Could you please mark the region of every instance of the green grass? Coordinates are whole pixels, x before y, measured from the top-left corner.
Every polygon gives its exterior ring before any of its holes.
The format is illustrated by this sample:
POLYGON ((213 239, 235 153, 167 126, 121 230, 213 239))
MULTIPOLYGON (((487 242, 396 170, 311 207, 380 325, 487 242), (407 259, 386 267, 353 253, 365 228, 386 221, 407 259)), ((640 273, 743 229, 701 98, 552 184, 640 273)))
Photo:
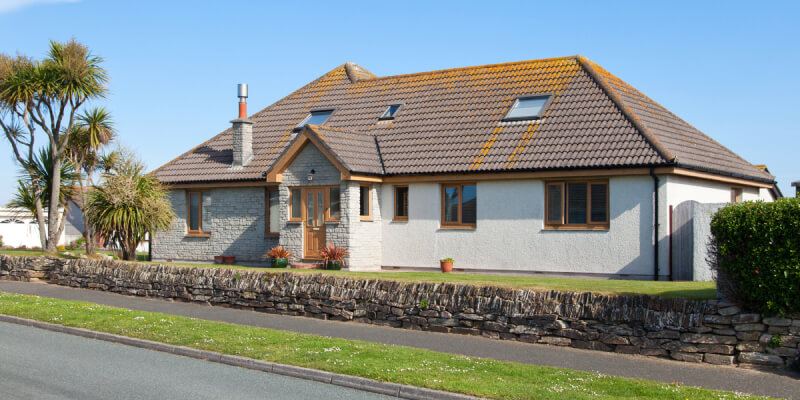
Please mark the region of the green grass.
POLYGON ((89 303, 42 298, 0 292, 0 313, 47 322, 229 354, 380 380, 498 399, 582 399, 586 398, 617 399, 651 398, 656 399, 711 399, 756 398, 736 393, 708 390, 674 384, 666 384, 645 380, 623 378, 559 368, 544 367, 448 354, 412 348, 302 334, 103 306, 89 303))
MULTIPOLYGON (((299 270, 276 269, 229 265, 178 263, 162 263, 143 261, 150 265, 160 264, 207 268, 226 268, 248 270, 258 270, 270 273, 286 272, 301 273, 320 273, 360 279, 378 279, 408 282, 458 283, 485 286, 497 286, 524 289, 554 290, 580 292, 591 292, 604 294, 633 295, 642 294, 666 298, 705 299, 714 299, 716 295, 716 286, 715 282, 667 281, 606 280, 497 275, 462 273, 445 274, 437 272, 362 272, 340 271, 299 270)), ((44 254, 40 251, 24 250, 0 250, 0 254, 34 256, 44 254)), ((71 251, 76 254, 80 251, 71 251)))

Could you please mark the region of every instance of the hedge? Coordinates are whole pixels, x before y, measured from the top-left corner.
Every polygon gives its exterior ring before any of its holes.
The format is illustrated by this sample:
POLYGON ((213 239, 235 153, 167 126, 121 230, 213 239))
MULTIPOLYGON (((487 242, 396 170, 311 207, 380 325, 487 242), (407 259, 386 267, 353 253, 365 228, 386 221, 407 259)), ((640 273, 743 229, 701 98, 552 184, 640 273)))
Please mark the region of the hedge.
POLYGON ((783 315, 800 312, 800 198, 786 198, 772 203, 750 202, 729 205, 719 210, 712 219, 711 263, 717 274, 718 287, 723 296, 740 303, 747 309, 770 315, 783 315))

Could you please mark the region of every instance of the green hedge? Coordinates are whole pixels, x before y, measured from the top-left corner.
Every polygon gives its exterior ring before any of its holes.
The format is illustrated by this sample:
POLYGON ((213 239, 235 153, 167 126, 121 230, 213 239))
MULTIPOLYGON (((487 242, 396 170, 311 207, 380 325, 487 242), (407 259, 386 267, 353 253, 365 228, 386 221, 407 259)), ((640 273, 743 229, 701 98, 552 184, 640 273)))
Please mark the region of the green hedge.
POLYGON ((712 265, 717 273, 718 286, 725 297, 732 297, 748 309, 770 315, 800 312, 800 201, 796 198, 787 198, 772 203, 750 202, 729 205, 719 210, 714 216, 711 223, 712 241, 711 245, 712 265))

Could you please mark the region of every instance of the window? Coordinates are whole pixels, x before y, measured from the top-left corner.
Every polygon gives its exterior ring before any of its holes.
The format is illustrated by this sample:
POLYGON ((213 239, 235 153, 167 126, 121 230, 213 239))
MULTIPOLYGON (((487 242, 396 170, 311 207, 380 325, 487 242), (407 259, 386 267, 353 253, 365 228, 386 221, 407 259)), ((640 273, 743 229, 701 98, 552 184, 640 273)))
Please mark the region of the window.
POLYGON ((302 221, 302 200, 301 189, 292 189, 290 192, 290 205, 291 203, 290 212, 290 221, 302 221))
POLYGON ((394 189, 395 193, 394 200, 394 207, 395 209, 394 220, 407 221, 409 216, 408 211, 408 186, 395 186, 394 189))
POLYGON ((191 235, 207 235, 207 232, 203 232, 203 198, 205 193, 198 191, 187 191, 187 217, 188 233, 191 235))
POLYGON ((271 188, 266 190, 265 195, 266 201, 265 200, 266 210, 266 235, 278 235, 280 231, 280 196, 278 188, 271 188))
POLYGON ((371 185, 367 184, 361 184, 360 187, 360 218, 363 220, 367 220, 371 219, 371 200, 370 195, 371 189, 371 185))
POLYGON ((731 191, 731 203, 741 203, 743 199, 742 200, 743 189, 741 188, 732 188, 731 191))
POLYGON ((549 94, 541 96, 521 97, 515 100, 515 101, 511 108, 504 118, 505 121, 514 120, 520 120, 539 119, 550 98, 549 94))
POLYGON ((332 221, 339 221, 341 217, 340 191, 340 187, 330 187, 328 194, 328 213, 327 220, 332 221))
POLYGON ((305 125, 322 125, 330 116, 334 110, 329 108, 328 110, 324 110, 312 111, 299 123, 295 126, 294 130, 299 131, 305 125))
POLYGON ((394 119, 394 118, 397 113, 402 107, 404 105, 397 103, 399 104, 393 104, 389 106, 385 112, 381 115, 380 120, 387 120, 394 119))
POLYGON ((563 181, 561 182, 547 182, 545 189, 545 224, 552 228, 572 228, 607 229, 609 225, 609 216, 608 181, 563 181))
POLYGON ((452 185, 443 185, 442 190, 442 225, 452 227, 475 227, 477 219, 477 193, 475 184, 454 184, 452 185))

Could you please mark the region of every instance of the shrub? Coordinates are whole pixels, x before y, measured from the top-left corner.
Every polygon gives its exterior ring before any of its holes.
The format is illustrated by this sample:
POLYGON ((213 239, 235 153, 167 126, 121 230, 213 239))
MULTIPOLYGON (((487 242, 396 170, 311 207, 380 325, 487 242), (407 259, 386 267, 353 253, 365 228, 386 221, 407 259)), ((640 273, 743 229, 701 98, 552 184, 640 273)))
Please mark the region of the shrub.
POLYGON ((779 199, 775 203, 751 202, 729 205, 719 210, 714 216, 711 223, 712 241, 710 246, 711 266, 716 271, 718 287, 724 298, 738 302, 746 308, 769 315, 793 313, 800 311, 800 260, 800 198, 779 199))
POLYGON ((3 239, 2 235, 0 235, 0 247, 3 247, 4 246, 3 239))
POLYGON ((348 256, 348 252, 346 248, 342 247, 338 247, 334 245, 330 241, 329 245, 320 250, 320 255, 326 262, 328 261, 343 262, 344 258, 348 256))
POLYGON ((281 246, 275 246, 267 253, 267 257, 273 259, 288 259, 291 255, 291 251, 281 246))
POLYGON ((58 245, 57 248, 58 251, 65 251, 66 249, 67 248, 63 245, 58 245))
POLYGON ((450 263, 454 262, 454 259, 453 258, 443 258, 445 259, 441 259, 440 262, 452 262, 450 263))

